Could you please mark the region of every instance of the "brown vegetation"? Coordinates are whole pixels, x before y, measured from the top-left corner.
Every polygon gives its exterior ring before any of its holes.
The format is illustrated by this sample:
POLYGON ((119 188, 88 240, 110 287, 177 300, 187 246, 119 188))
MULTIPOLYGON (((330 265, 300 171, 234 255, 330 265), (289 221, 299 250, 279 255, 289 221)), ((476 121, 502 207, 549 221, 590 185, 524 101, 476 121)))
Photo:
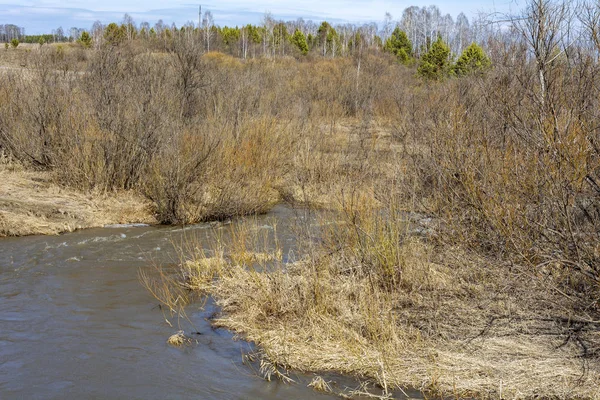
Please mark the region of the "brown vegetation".
POLYGON ((393 77, 399 74, 410 78, 410 72, 386 59, 370 55, 362 62, 363 78, 359 86, 352 80, 357 69, 351 59, 299 62, 294 59, 241 61, 218 53, 202 55, 193 39, 180 38, 173 41, 167 52, 150 52, 135 45, 103 48, 85 53, 84 69, 75 59, 80 47, 60 52, 54 47, 41 47, 28 54, 28 70, 7 70, 1 75, 0 126, 0 143, 5 152, 29 169, 50 172, 56 183, 81 190, 115 191, 134 190, 151 200, 158 220, 165 223, 187 223, 266 211, 282 198, 305 202, 329 195, 329 185, 343 186, 349 173, 345 167, 359 168, 375 138, 374 108, 387 106, 375 103, 375 96, 388 100, 389 91, 377 93, 386 86, 393 87, 393 77))
POLYGON ((321 242, 304 241, 301 246, 307 254, 300 262, 283 264, 277 248, 267 247, 274 255, 259 262, 247 255, 256 251, 252 226, 233 227, 232 241, 213 244, 213 257, 204 256, 202 250, 182 265, 180 282, 194 293, 212 294, 223 311, 212 323, 233 330, 259 345, 271 376, 285 375, 288 369, 317 372, 338 371, 363 378, 377 384, 386 393, 398 388, 415 387, 430 395, 441 395, 459 398, 481 397, 496 398, 597 398, 599 379, 597 357, 585 353, 586 346, 591 349, 599 339, 597 331, 572 314, 570 301, 552 289, 554 284, 519 266, 507 266, 495 259, 479 257, 457 246, 440 246, 417 237, 404 213, 381 215, 381 209, 368 206, 357 209, 348 205, 336 214, 340 220, 333 225, 329 216, 321 221, 321 242))
POLYGON ((26 171, 13 163, 6 164, 0 156, 0 236, 18 236, 38 234, 56 234, 84 228, 99 227, 109 224, 122 223, 157 223, 151 212, 150 204, 141 196, 123 192, 112 194, 93 192, 86 195, 77 190, 61 187, 54 183, 50 174, 46 172, 26 171))
POLYGON ((43 48, 28 55, 28 73, 5 71, 0 77, 0 148, 28 169, 45 172, 57 185, 102 193, 132 191, 148 198, 160 223, 187 223, 264 212, 279 200, 311 209, 328 208, 317 235, 305 226, 299 236, 302 259, 283 264, 280 249, 256 248, 260 240, 248 232, 236 232, 231 243, 218 243, 208 259, 199 248, 193 259, 182 262, 179 276, 142 277, 148 289, 172 309, 185 305, 186 290, 213 295, 224 312, 214 323, 233 329, 261 346, 265 375, 286 378, 281 369, 340 371, 369 378, 387 392, 406 385, 446 396, 505 398, 599 398, 600 352, 600 147, 598 132, 600 83, 596 48, 559 41, 560 22, 542 0, 530 4, 527 24, 514 23, 510 30, 501 30, 486 43, 494 68, 462 77, 429 82, 415 76, 415 69, 370 48, 346 58, 265 58, 242 60, 215 52, 203 54, 194 35, 171 35, 145 45, 134 40, 86 51, 78 62, 74 53, 43 48))

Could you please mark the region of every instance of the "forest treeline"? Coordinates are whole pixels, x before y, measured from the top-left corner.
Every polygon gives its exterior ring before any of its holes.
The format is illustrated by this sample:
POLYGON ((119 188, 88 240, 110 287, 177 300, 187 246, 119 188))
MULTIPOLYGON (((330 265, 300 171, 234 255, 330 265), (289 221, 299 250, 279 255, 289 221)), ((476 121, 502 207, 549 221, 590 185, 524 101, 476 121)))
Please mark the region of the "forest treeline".
POLYGON ((178 28, 129 23, 107 25, 80 35, 79 44, 39 47, 24 53, 27 68, 3 70, 0 76, 0 152, 29 169, 48 171, 58 183, 90 192, 134 190, 149 199, 160 222, 182 224, 267 211, 278 202, 334 209, 335 229, 325 230, 319 242, 307 244, 307 262, 261 272, 236 267, 213 271, 201 263, 181 276, 188 281, 197 273, 200 288, 215 290, 227 313, 240 317, 227 326, 253 334, 253 341, 268 348, 272 361, 284 367, 330 369, 338 357, 306 345, 334 342, 331 348, 347 354, 342 370, 374 378, 382 387, 416 385, 459 397, 596 398, 600 374, 600 209, 600 2, 586 2, 575 7, 568 1, 530 0, 520 16, 500 23, 462 23, 464 33, 444 19, 426 18, 435 8, 409 8, 398 25, 391 21, 385 35, 375 26, 294 25, 267 19, 262 27, 218 28, 205 16, 202 26, 178 28), (279 328, 290 341, 277 352, 272 334, 279 328), (321 364, 304 362, 310 357, 324 356, 321 364))
POLYGON ((125 15, 121 23, 112 23, 105 26, 96 22, 89 33, 96 47, 107 41, 116 44, 124 40, 144 40, 167 41, 174 36, 196 36, 202 40, 206 51, 219 51, 243 58, 262 56, 291 55, 306 54, 310 52, 331 57, 352 55, 365 49, 383 49, 397 27, 406 37, 406 41, 410 46, 409 56, 418 55, 429 50, 429 46, 440 35, 457 55, 473 41, 482 41, 490 31, 489 24, 470 22, 463 13, 459 14, 455 22, 449 14, 443 15, 436 6, 419 8, 415 6, 406 9, 400 20, 395 21, 388 12, 382 24, 372 23, 362 25, 350 24, 341 24, 333 25, 325 21, 318 24, 312 21, 305 21, 301 18, 295 21, 280 21, 267 12, 260 25, 249 24, 241 27, 217 26, 210 11, 206 11, 203 15, 201 24, 188 23, 180 27, 173 24, 169 26, 160 21, 153 26, 146 22, 137 25, 129 15, 125 15))
POLYGON ((484 43, 494 30, 489 22, 482 19, 470 22, 463 12, 454 19, 449 14, 443 15, 437 6, 421 7, 413 6, 406 9, 396 22, 390 14, 386 13, 383 23, 355 24, 331 24, 326 21, 318 23, 300 18, 294 21, 281 21, 266 13, 260 26, 249 24, 241 27, 217 26, 210 10, 199 15, 200 24, 190 22, 180 27, 165 24, 162 20, 151 26, 148 22, 137 23, 127 13, 121 22, 104 25, 97 20, 89 30, 73 27, 67 33, 60 27, 50 33, 41 35, 25 35, 23 29, 13 25, 0 25, 0 41, 8 42, 14 38, 26 43, 77 42, 97 48, 106 43, 117 45, 125 41, 139 41, 156 48, 165 47, 175 37, 194 38, 201 41, 204 51, 218 51, 242 58, 306 55, 310 53, 330 57, 351 56, 367 50, 383 50, 396 54, 403 62, 407 62, 428 52, 439 37, 457 57, 473 42, 484 43))

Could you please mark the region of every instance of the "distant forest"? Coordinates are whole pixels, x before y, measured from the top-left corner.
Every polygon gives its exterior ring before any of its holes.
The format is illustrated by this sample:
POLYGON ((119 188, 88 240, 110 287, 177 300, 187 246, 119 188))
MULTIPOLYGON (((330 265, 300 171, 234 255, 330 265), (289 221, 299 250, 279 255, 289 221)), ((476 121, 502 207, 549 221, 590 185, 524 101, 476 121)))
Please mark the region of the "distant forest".
POLYGON ((12 24, 0 25, 0 41, 9 42, 15 38, 24 43, 76 42, 84 35, 86 42, 97 48, 107 41, 116 44, 126 40, 166 40, 175 35, 196 35, 200 37, 207 51, 215 50, 243 58, 262 56, 307 54, 311 52, 331 57, 348 56, 366 48, 384 50, 392 50, 394 40, 403 42, 404 51, 394 50, 400 58, 418 57, 428 51, 432 43, 440 37, 449 47, 453 54, 459 54, 474 41, 483 45, 497 27, 482 17, 470 21, 462 12, 454 19, 451 15, 442 13, 437 6, 419 7, 413 6, 405 9, 398 20, 387 12, 380 23, 373 22, 361 25, 353 24, 332 24, 325 21, 318 23, 300 18, 293 21, 276 20, 270 13, 265 14, 261 24, 230 27, 217 25, 211 11, 201 12, 197 22, 189 22, 182 26, 169 25, 160 20, 152 26, 147 22, 138 23, 127 13, 119 23, 103 24, 97 20, 89 30, 73 27, 67 31, 61 27, 41 35, 25 35, 25 29, 12 24))

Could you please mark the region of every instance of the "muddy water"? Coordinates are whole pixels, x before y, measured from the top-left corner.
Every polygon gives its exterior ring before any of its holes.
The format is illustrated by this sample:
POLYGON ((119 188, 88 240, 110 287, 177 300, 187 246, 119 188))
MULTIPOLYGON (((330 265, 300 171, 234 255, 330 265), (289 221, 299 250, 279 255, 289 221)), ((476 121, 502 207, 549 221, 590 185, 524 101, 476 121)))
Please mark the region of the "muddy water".
MULTIPOLYGON (((202 334, 196 335, 197 345, 181 349, 169 347, 165 339, 178 329, 167 326, 157 303, 139 283, 138 269, 151 268, 152 263, 170 264, 175 260, 172 243, 181 240, 181 229, 148 227, 116 227, 82 231, 58 236, 0 239, 0 399, 124 398, 153 399, 186 398, 209 399, 280 399, 329 398, 306 387, 308 376, 295 377, 302 383, 290 385, 262 380, 241 362, 241 354, 250 350, 249 343, 233 340, 229 331, 212 329, 205 319, 215 310, 210 305, 204 310, 191 306, 188 313, 195 327, 202 334)), ((273 216, 279 220, 281 239, 288 249, 294 240, 283 228, 294 213, 280 206, 258 223, 266 230, 273 216)), ((215 230, 214 226, 198 225, 187 229, 186 235, 210 236, 215 230)))

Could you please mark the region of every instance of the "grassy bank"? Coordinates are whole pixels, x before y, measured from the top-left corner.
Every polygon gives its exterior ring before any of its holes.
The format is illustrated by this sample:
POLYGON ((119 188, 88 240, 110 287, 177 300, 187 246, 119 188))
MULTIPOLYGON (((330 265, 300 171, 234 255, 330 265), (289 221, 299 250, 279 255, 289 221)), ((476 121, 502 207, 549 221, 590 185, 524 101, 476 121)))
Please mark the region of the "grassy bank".
MULTIPOLYGON (((222 310, 212 323, 232 330, 259 346, 262 371, 266 376, 286 375, 289 370, 326 374, 333 371, 352 375, 377 385, 386 393, 409 387, 421 390, 429 397, 480 398, 598 398, 600 364, 594 355, 585 353, 598 344, 599 336, 595 324, 573 314, 573 301, 554 289, 554 283, 521 265, 508 265, 497 259, 482 257, 458 246, 446 247, 419 233, 429 221, 416 221, 404 213, 388 214, 379 207, 363 207, 359 209, 345 208, 320 220, 320 240, 309 239, 299 236, 304 257, 294 263, 283 263, 278 245, 260 246, 266 242, 251 224, 233 228, 231 241, 213 243, 211 253, 197 252, 182 263, 181 276, 170 278, 171 288, 158 297, 175 309, 174 300, 188 292, 212 295, 222 310)), ((161 283, 147 276, 146 284, 155 288, 161 283)), ((300 222, 299 231, 308 231, 300 222)))
POLYGON ((0 162, 0 232, 0 236, 19 236, 45 234, 57 234, 85 228, 100 227, 109 224, 134 223, 157 223, 151 212, 151 205, 142 197, 133 193, 108 194, 104 193, 83 193, 79 191, 59 186, 53 182, 52 175, 48 173, 25 170, 18 165, 0 162))

